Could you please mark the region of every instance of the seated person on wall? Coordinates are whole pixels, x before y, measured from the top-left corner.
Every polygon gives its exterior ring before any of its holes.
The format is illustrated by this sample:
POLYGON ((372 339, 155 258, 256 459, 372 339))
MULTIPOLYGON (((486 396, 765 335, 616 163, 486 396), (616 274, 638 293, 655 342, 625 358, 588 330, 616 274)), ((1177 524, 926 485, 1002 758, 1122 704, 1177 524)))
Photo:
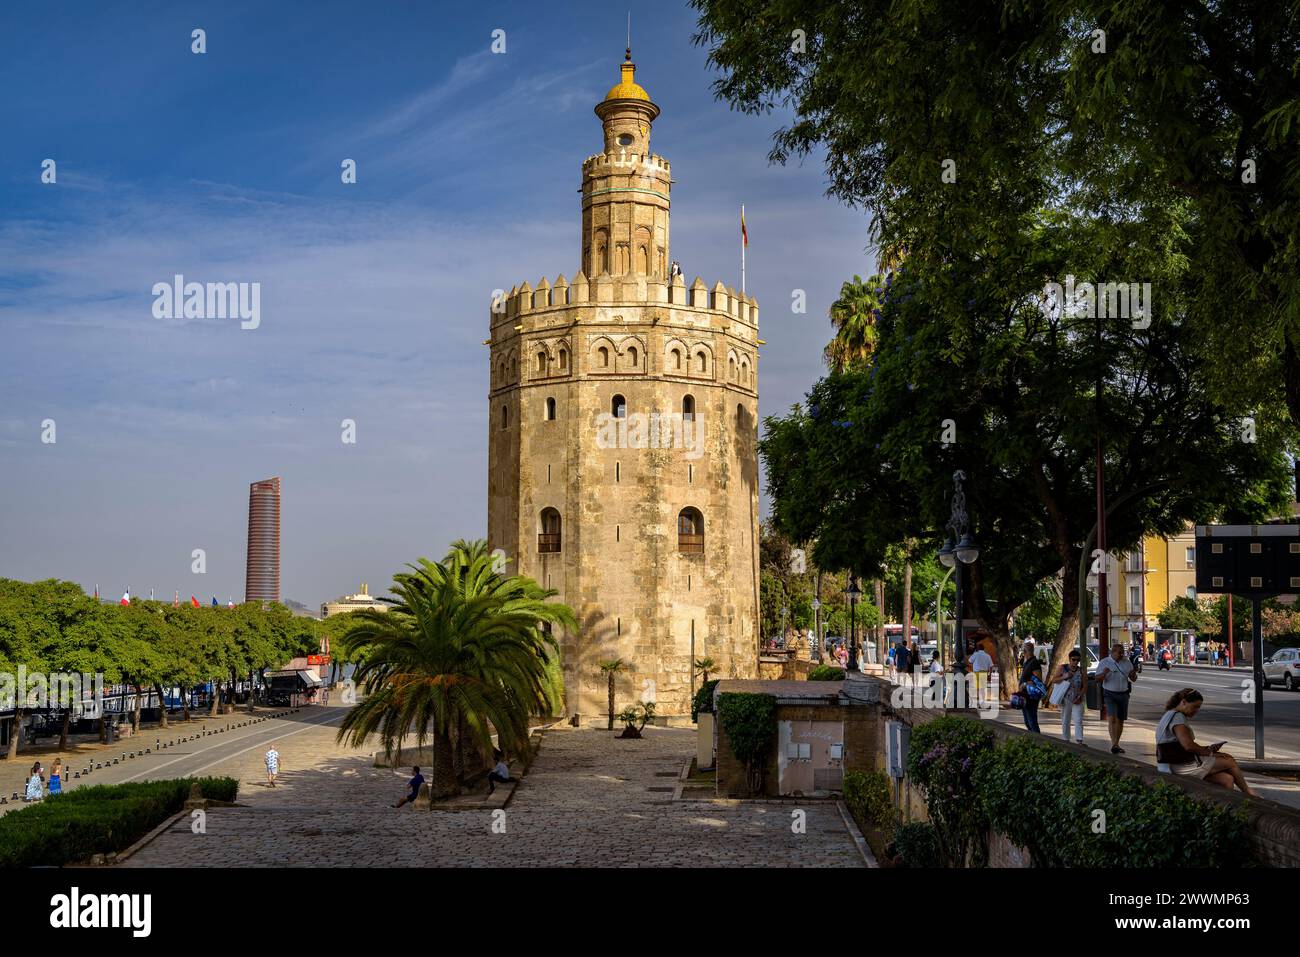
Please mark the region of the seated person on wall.
POLYGON ((1224 741, 1205 747, 1196 743, 1189 721, 1198 713, 1203 703, 1203 695, 1194 689, 1185 688, 1176 692, 1166 703, 1166 711, 1156 726, 1157 762, 1168 766, 1171 773, 1199 778, 1222 787, 1231 788, 1235 785, 1247 796, 1254 796, 1233 756, 1220 750, 1224 741))

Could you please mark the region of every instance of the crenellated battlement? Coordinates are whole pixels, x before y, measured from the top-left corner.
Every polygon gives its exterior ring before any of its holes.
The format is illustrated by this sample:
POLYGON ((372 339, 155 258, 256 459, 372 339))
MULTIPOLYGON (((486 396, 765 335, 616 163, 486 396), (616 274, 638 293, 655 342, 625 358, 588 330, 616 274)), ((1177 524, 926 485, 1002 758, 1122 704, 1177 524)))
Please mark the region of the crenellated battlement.
POLYGON ((638 167, 670 175, 670 165, 667 159, 656 154, 644 155, 622 151, 616 153, 602 153, 589 156, 582 164, 584 176, 629 172, 638 167))
POLYGON ((717 281, 711 289, 698 276, 689 287, 680 275, 670 282, 637 275, 612 276, 605 274, 589 279, 580 270, 570 283, 561 273, 552 285, 544 276, 535 287, 526 282, 512 288, 504 297, 504 312, 496 301, 489 306, 492 324, 516 319, 521 316, 559 307, 589 305, 649 305, 662 304, 723 313, 757 329, 759 305, 755 299, 717 281))

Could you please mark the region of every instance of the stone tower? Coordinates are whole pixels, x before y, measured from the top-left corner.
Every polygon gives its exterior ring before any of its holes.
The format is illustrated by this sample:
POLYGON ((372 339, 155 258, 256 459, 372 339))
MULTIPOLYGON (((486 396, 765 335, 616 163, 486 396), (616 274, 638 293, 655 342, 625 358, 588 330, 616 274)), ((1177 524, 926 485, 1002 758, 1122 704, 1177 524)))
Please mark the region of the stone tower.
POLYGON ((621 657, 628 669, 616 679, 618 707, 653 699, 661 716, 689 715, 693 656, 713 658, 717 676, 754 677, 758 669, 757 303, 727 286, 672 276, 669 246, 671 164, 650 150, 650 129, 660 110, 637 82, 629 49, 619 82, 594 109, 603 126, 603 150, 582 163, 580 268, 573 277, 516 286, 491 304, 488 533, 490 545, 515 559, 513 569, 555 590, 580 618, 578 633, 559 635, 568 711, 591 723, 604 722, 608 694, 599 663, 621 657))

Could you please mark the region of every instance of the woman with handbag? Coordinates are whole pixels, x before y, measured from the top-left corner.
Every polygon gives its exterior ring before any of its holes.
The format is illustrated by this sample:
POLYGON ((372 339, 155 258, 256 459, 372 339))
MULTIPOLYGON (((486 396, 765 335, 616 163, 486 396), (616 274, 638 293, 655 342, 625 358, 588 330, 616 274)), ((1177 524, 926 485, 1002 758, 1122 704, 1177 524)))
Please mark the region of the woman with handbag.
POLYGON ((1026 729, 1034 733, 1040 733, 1038 721, 1038 707, 1046 691, 1042 678, 1042 664, 1035 653, 1033 643, 1027 641, 1024 646, 1020 676, 1020 694, 1024 702, 1023 716, 1026 729))
POLYGON ((1070 726, 1073 721, 1075 743, 1083 744, 1084 690, 1085 675, 1081 667, 1081 655, 1077 649, 1070 652, 1068 664, 1063 664, 1052 680, 1050 698, 1051 703, 1061 708, 1061 734, 1064 741, 1070 741, 1070 726))

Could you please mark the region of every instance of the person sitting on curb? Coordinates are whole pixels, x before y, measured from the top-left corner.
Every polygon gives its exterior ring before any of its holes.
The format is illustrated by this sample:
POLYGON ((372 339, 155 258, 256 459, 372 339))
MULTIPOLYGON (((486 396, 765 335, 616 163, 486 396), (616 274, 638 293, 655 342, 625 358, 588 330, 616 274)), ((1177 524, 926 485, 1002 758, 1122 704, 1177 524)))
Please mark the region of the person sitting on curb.
POLYGON ((493 794, 497 783, 517 783, 517 779, 512 778, 509 773, 509 769, 501 750, 494 750, 494 756, 498 762, 489 774, 487 778, 489 785, 488 795, 493 794))
POLYGON ((413 803, 416 799, 425 780, 420 772, 420 768, 416 766, 412 768, 413 776, 408 782, 408 792, 393 808, 399 808, 408 803, 413 803))
POLYGON ((1201 708, 1204 699, 1201 693, 1191 688, 1184 688, 1174 693, 1166 703, 1166 710, 1156 727, 1157 762, 1168 765, 1171 773, 1196 777, 1213 784, 1231 789, 1234 785, 1249 797, 1254 797, 1233 755, 1220 751, 1223 741, 1207 747, 1196 743, 1189 721, 1201 708))

